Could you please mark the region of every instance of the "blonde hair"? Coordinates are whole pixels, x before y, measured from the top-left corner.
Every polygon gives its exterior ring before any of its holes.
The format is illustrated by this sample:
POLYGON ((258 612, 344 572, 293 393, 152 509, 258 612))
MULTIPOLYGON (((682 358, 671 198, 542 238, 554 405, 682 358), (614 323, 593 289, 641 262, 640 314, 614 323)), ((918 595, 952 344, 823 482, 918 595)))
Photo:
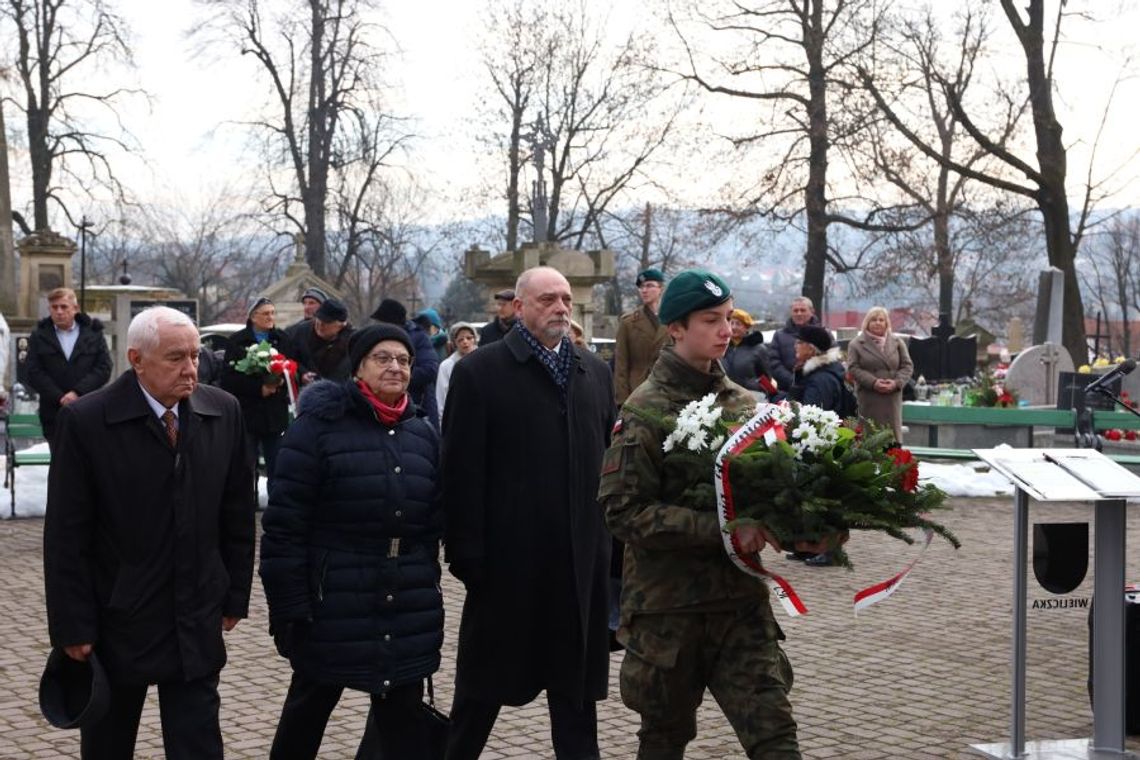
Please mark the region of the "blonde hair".
POLYGON ((861 330, 866 332, 871 319, 876 316, 882 316, 886 321, 887 326, 886 335, 892 332, 889 313, 885 307, 881 306, 874 306, 868 310, 862 322, 861 330))
POLYGON ((65 287, 60 287, 52 290, 47 294, 47 302, 50 303, 67 298, 72 304, 77 304, 77 297, 76 293, 73 289, 65 287))

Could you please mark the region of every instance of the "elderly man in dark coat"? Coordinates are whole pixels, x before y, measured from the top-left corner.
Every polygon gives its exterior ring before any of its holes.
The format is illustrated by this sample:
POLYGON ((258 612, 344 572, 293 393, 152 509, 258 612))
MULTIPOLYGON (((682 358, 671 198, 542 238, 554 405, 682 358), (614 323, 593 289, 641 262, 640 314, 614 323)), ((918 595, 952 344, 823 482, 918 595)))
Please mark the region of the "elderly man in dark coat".
POLYGON ((61 411, 49 480, 44 537, 44 567, 49 634, 52 644, 74 659, 85 660, 94 650, 107 672, 112 691, 110 709, 104 718, 81 729, 82 757, 109 760, 132 757, 141 712, 149 685, 158 685, 165 752, 167 758, 222 758, 218 682, 226 657, 222 634, 247 615, 253 566, 254 520, 250 465, 244 453, 244 429, 238 401, 222 390, 197 384, 198 332, 187 316, 167 307, 153 307, 135 317, 128 329, 128 357, 132 367, 104 390, 82 397, 61 411))
POLYGON ((466 585, 467 595, 459 632, 457 674, 448 759, 478 759, 502 704, 523 705, 547 690, 555 754, 559 758, 598 758, 595 702, 606 697, 608 668, 607 593, 610 541, 596 497, 602 459, 614 418, 612 377, 608 367, 588 350, 573 346, 568 337, 572 295, 567 279, 554 269, 542 267, 525 271, 517 282, 515 303, 520 312, 519 322, 502 340, 474 352, 454 366, 443 435, 443 467, 446 550, 451 572, 466 585))

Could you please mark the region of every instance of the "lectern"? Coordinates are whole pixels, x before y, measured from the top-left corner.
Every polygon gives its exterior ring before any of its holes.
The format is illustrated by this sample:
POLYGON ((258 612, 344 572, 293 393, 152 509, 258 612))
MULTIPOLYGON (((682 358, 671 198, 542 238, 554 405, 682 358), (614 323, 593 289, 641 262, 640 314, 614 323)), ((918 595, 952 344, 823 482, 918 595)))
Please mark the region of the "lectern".
POLYGON ((972 745, 972 749, 987 757, 1016 760, 1118 760, 1137 756, 1125 750, 1125 691, 1124 668, 1125 604, 1124 597, 1126 498, 1140 497, 1140 478, 1094 449, 999 449, 974 450, 978 457, 1011 480, 1015 487, 1011 730, 1009 742, 972 745), (1093 670, 1094 718, 1092 739, 1025 742, 1027 595, 1027 555, 1030 497, 1040 502, 1079 501, 1094 502, 1094 551, 1093 670))

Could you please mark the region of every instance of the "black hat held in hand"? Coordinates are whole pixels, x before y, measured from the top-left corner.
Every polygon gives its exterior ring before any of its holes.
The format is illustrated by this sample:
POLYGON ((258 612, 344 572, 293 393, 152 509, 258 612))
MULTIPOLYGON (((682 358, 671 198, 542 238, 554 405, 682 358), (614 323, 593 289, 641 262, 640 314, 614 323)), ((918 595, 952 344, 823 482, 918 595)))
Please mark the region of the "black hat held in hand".
POLYGON ((102 719, 110 706, 110 686, 105 672, 93 650, 86 661, 73 660, 61 648, 54 648, 49 656, 39 687, 39 700, 41 712, 50 724, 58 728, 69 729, 90 726, 102 719))

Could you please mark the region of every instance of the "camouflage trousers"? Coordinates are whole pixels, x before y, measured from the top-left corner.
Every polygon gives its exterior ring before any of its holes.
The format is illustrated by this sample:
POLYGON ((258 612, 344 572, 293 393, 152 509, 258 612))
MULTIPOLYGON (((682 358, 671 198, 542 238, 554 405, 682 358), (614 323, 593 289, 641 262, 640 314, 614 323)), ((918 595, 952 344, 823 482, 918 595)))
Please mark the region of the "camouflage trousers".
POLYGON ((671 760, 683 758, 685 746, 696 736, 696 712, 707 686, 733 728, 750 759, 799 760, 797 729, 788 696, 793 680, 792 667, 779 645, 780 633, 767 604, 762 602, 754 608, 736 611, 650 614, 635 615, 617 636, 627 649, 620 673, 620 690, 624 704, 641 715, 639 760, 671 760))

